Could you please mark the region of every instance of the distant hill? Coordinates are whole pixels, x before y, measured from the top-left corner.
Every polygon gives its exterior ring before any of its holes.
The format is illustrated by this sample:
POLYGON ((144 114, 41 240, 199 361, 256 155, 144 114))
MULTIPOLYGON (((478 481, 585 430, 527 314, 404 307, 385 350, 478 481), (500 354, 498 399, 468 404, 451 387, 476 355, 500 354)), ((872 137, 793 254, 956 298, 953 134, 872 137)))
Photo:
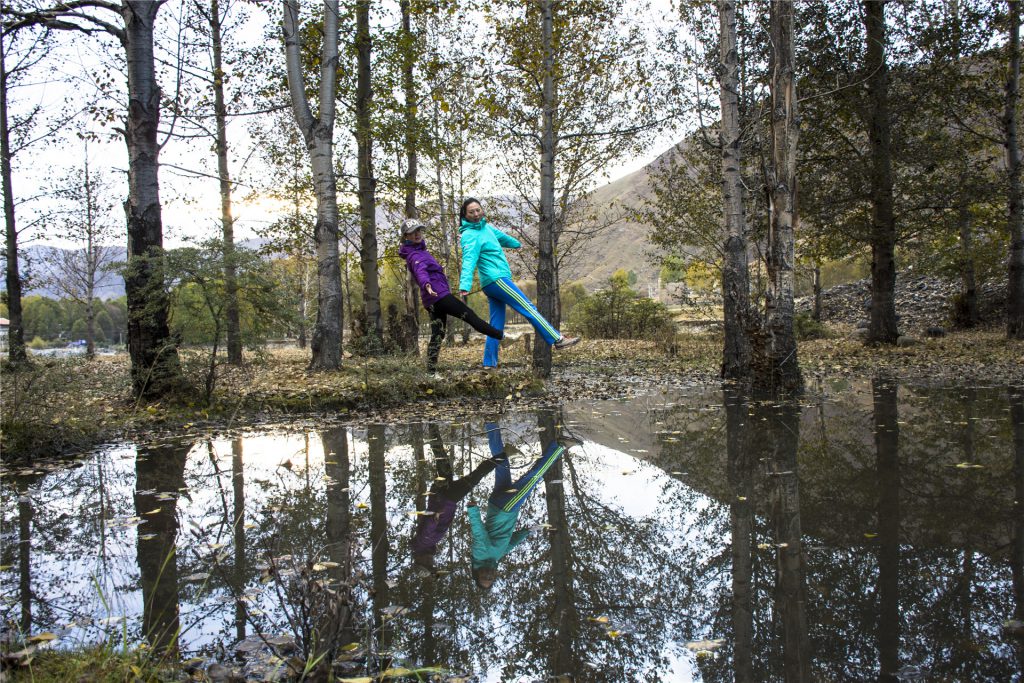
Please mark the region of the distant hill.
MULTIPOLYGON (((562 278, 563 283, 579 280, 590 290, 602 287, 612 273, 619 269, 632 270, 638 275, 637 287, 642 291, 649 285, 656 287, 660 268, 651 262, 649 256, 653 248, 648 236, 654 226, 636 222, 627 217, 594 237, 582 250, 579 258, 562 278)), ((589 196, 592 207, 600 215, 628 216, 630 211, 642 208, 652 195, 650 175, 666 164, 677 154, 678 146, 673 146, 647 166, 594 190, 589 196)))

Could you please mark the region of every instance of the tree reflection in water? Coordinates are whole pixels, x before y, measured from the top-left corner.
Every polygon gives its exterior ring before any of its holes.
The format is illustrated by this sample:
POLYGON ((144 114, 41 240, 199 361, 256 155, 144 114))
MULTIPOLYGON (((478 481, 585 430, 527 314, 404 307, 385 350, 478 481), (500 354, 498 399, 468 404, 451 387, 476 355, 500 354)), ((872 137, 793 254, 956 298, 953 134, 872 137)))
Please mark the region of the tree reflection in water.
MULTIPOLYGON (((255 434, 177 446, 159 445, 97 453, 85 466, 3 481, 4 620, 34 630, 57 630, 70 619, 128 615, 129 637, 173 650, 175 632, 183 655, 292 632, 274 585, 260 583, 267 559, 290 555, 323 564, 312 576, 341 596, 326 627, 335 646, 358 641, 384 657, 350 662, 345 675, 373 674, 386 665, 444 665, 449 671, 507 680, 568 676, 588 681, 864 680, 921 672, 938 680, 1013 680, 1023 665, 1021 650, 999 625, 1024 609, 1024 427, 1020 393, 998 389, 900 385, 879 378, 872 384, 820 385, 799 405, 752 400, 730 391, 692 391, 660 401, 569 404, 556 411, 504 414, 499 423, 512 452, 511 479, 521 477, 568 424, 587 441, 568 450, 543 476, 543 492, 524 500, 516 528, 537 530, 505 558, 491 592, 473 584, 468 502, 486 505, 492 464, 482 421, 336 427, 299 433, 255 434), (108 612, 87 592, 93 575, 116 606, 108 612), (455 508, 448 527, 431 525, 435 505, 455 508), (432 564, 415 562, 417 552, 433 546, 432 564)), ((96 625, 74 632, 102 639, 96 625)))

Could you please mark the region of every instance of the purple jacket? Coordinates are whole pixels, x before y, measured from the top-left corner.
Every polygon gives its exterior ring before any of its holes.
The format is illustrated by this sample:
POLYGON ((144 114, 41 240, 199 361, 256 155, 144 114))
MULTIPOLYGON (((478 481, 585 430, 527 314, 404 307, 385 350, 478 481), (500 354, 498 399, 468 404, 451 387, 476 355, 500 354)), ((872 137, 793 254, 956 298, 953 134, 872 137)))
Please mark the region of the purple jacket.
POLYGON ((399 250, 399 255, 406 261, 408 269, 412 274, 420 288, 423 305, 428 308, 445 296, 451 291, 443 269, 427 249, 424 240, 417 244, 404 240, 399 250), (437 296, 432 296, 427 293, 426 286, 429 282, 437 296))
POLYGON ((441 495, 431 495, 427 505, 427 511, 434 514, 419 517, 416 533, 411 543, 411 549, 414 554, 420 554, 426 552, 435 552, 438 545, 452 524, 457 504, 441 495))

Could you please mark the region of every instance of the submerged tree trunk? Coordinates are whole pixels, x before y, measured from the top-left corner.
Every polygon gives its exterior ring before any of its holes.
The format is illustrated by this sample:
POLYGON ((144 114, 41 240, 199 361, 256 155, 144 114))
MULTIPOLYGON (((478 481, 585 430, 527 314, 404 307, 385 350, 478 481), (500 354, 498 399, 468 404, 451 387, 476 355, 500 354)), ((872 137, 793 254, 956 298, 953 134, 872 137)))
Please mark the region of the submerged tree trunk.
POLYGON ((310 154, 317 202, 317 217, 314 232, 317 253, 318 307, 311 343, 311 368, 325 370, 339 369, 341 365, 343 314, 338 245, 338 216, 335 173, 333 163, 333 132, 335 116, 335 98, 338 57, 338 0, 325 0, 324 29, 321 58, 318 118, 314 118, 306 98, 301 63, 298 0, 284 0, 284 14, 283 29, 286 51, 288 84, 294 116, 310 154))
POLYGON ((866 67, 870 110, 869 130, 871 149, 871 201, 872 205, 871 228, 872 263, 871 270, 872 285, 870 318, 867 343, 895 344, 898 334, 895 307, 895 285, 896 279, 895 256, 896 231, 894 213, 892 157, 888 91, 887 38, 884 0, 863 0, 867 44, 866 53, 866 67))
POLYGON ((224 94, 224 74, 223 70, 221 24, 219 0, 211 0, 209 21, 210 25, 213 59, 213 81, 216 134, 216 149, 221 207, 221 215, 225 288, 226 337, 228 364, 241 365, 243 360, 236 272, 231 190, 231 181, 228 164, 228 147, 226 133, 227 113, 224 94))
POLYGON ((9 329, 8 334, 8 359, 13 365, 28 361, 25 345, 20 270, 18 260, 19 251, 12 183, 10 137, 7 102, 8 74, 5 58, 4 34, 0 30, 0 94, 0 173, 2 180, 5 226, 6 278, 6 302, 8 306, 9 329))
POLYGON ((124 0, 121 11, 125 26, 124 43, 127 59, 128 93, 128 114, 125 134, 129 157, 128 172, 129 196, 124 205, 127 220, 128 256, 125 284, 128 312, 128 348, 131 360, 131 373, 134 391, 137 396, 158 397, 179 386, 182 379, 176 340, 170 334, 168 322, 169 303, 165 288, 164 255, 162 240, 162 215, 159 194, 158 169, 159 146, 157 140, 160 103, 160 93, 155 74, 154 47, 154 25, 161 3, 142 0, 124 0))
POLYGON ((767 365, 758 369, 765 375, 758 382, 773 389, 791 392, 801 389, 802 380, 797 357, 797 345, 794 331, 795 251, 794 235, 798 218, 796 202, 797 188, 796 170, 799 123, 794 67, 793 23, 794 9, 792 0, 776 0, 770 4, 770 14, 772 78, 771 85, 772 113, 772 164, 768 181, 771 217, 768 262, 769 281, 767 291, 765 350, 767 365))
POLYGON ((725 389, 723 400, 726 416, 726 436, 727 476, 732 494, 730 504, 731 558, 731 613, 734 642, 733 659, 733 678, 736 683, 753 683, 755 679, 753 672, 753 559, 754 520, 753 499, 754 488, 753 474, 759 462, 751 454, 751 445, 747 437, 751 420, 746 396, 732 389, 725 389))
POLYGON ((373 170, 372 157, 373 134, 371 117, 372 101, 371 67, 370 0, 356 0, 356 38, 357 62, 356 111, 356 131, 358 166, 358 190, 360 213, 360 262, 364 283, 364 308, 367 324, 366 334, 376 339, 367 346, 377 352, 382 351, 383 327, 380 299, 378 264, 378 250, 375 215, 376 209, 375 191, 376 181, 373 170))
MULTIPOLYGON (((553 0, 541 0, 543 53, 542 114, 540 172, 540 211, 538 233, 537 292, 537 309, 545 319, 551 320, 554 312, 554 299, 557 293, 554 289, 554 232, 556 228, 555 203, 555 174, 556 142, 554 124, 557 107, 557 98, 554 81, 553 0)), ((551 346, 544 343, 535 343, 533 351, 533 370, 538 377, 549 377, 551 370, 551 346)))
POLYGON ((1004 117, 1005 145, 1007 154, 1009 218, 1008 222, 1009 242, 1007 305, 1007 337, 1013 339, 1024 339, 1024 188, 1021 181, 1021 154, 1017 136, 1016 114, 1018 105, 1021 55, 1020 42, 1020 4, 1018 0, 1010 0, 1009 5, 1010 10, 1009 45, 1009 73, 1006 85, 1006 104, 1004 117))
POLYGON ((746 379, 750 373, 751 347, 748 335, 749 315, 749 279, 743 198, 741 137, 739 117, 739 97, 736 3, 732 0, 721 0, 718 4, 720 24, 720 65, 721 69, 720 94, 722 121, 720 132, 723 182, 724 263, 722 273, 722 284, 725 334, 721 374, 724 379, 746 379))

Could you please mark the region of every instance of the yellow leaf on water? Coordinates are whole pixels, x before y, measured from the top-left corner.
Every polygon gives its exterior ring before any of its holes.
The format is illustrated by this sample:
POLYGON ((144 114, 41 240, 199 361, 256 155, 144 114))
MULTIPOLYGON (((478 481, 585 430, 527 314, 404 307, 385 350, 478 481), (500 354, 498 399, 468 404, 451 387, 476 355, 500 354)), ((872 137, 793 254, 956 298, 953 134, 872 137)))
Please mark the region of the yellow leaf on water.
POLYGON ((622 632, 618 630, 608 630, 606 633, 609 638, 614 639, 622 635, 622 632))
POLYGON ((606 616, 600 616, 598 617, 590 617, 589 620, 596 623, 600 623, 604 624, 609 622, 609 618, 606 616))
POLYGON ((31 636, 26 640, 29 642, 46 642, 56 640, 57 638, 56 634, 49 632, 42 633, 31 636))
POLYGON ((877 537, 879 535, 876 533, 870 532, 866 532, 863 534, 866 539, 872 539, 877 537))
POLYGON ((370 677, 356 677, 354 678, 343 678, 335 679, 341 683, 373 683, 374 679, 370 677))
POLYGON ((147 515, 153 515, 159 513, 161 510, 161 508, 156 508, 152 510, 147 512, 142 513, 142 514, 147 515))
POLYGON ((366 503, 360 502, 355 505, 356 509, 368 509, 369 507, 366 503))

